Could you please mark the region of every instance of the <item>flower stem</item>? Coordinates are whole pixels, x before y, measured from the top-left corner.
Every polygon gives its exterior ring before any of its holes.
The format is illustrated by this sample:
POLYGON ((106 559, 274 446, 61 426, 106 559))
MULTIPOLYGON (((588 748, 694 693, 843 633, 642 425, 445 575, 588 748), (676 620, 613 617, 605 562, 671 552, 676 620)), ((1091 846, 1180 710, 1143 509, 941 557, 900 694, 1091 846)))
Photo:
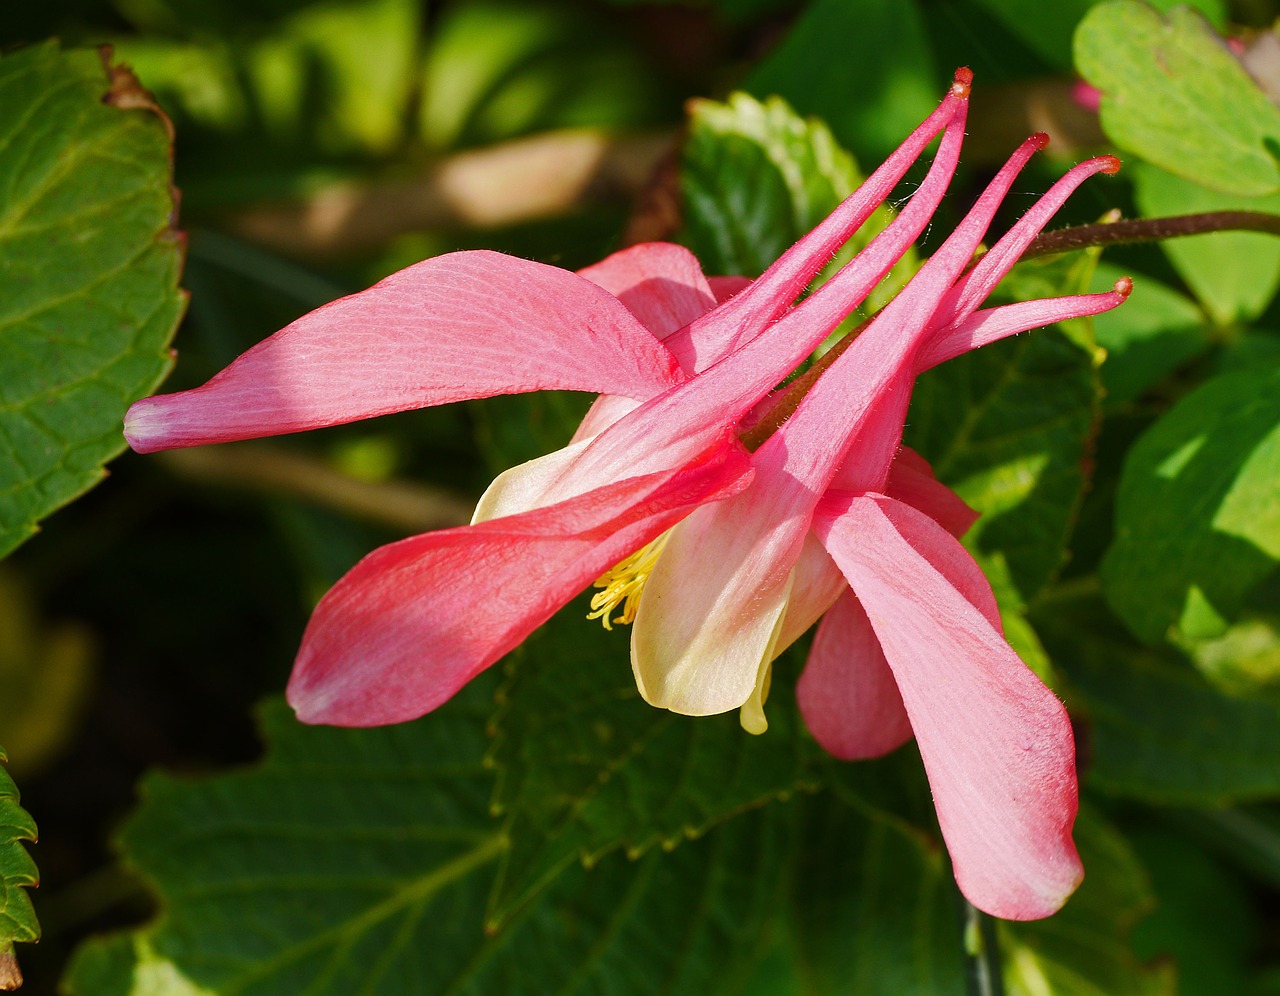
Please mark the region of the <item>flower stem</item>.
POLYGON ((1003 980, 996 924, 993 918, 983 913, 961 897, 964 925, 964 941, 968 989, 971 996, 1004 996, 1003 980))
POLYGON ((1280 235, 1280 215, 1255 211, 1234 210, 1191 214, 1149 219, 1120 220, 1070 227, 1042 234, 1033 241, 1020 258, 1025 259, 1097 246, 1150 242, 1201 234, 1228 231, 1248 231, 1280 235))

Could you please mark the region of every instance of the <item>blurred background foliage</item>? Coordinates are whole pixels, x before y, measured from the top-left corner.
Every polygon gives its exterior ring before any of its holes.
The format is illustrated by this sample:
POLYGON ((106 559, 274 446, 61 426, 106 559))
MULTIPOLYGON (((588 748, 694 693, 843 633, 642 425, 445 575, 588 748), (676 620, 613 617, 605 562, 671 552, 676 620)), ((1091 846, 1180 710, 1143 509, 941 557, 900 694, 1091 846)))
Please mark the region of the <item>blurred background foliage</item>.
MULTIPOLYGON (((956 65, 970 65, 978 80, 954 212, 1025 133, 1048 129, 1055 142, 1017 190, 1040 191, 1070 162, 1107 145, 1098 117, 1075 99, 1073 37, 1093 0, 714 0, 661 3, 595 0, 46 0, 5 10, 0 49, 58 37, 66 48, 110 43, 172 118, 190 301, 168 390, 200 384, 240 352, 305 311, 430 254, 483 246, 576 268, 638 238, 684 238, 714 271, 755 273, 856 183, 858 163, 875 164, 934 104, 956 65), (759 216, 690 196, 727 187, 759 216), (694 104, 738 90, 787 103, 694 104)), ((1241 595, 1236 617, 1199 629, 1186 619, 1154 620, 1146 648, 1102 604, 1099 583, 1129 448, 1193 388, 1222 372, 1242 374, 1237 392, 1259 391, 1257 365, 1278 359, 1280 242, 1237 233, 1170 245, 1125 248, 1054 269, 1028 264, 1004 293, 1029 295, 1042 286, 1109 286, 1121 272, 1136 276, 1132 302, 1086 329, 1048 335, 1028 353, 1008 352, 922 384, 910 430, 947 481, 980 496, 996 487, 953 436, 952 409, 968 380, 1063 369, 1079 389, 1057 491, 1039 489, 1029 510, 1052 515, 1061 535, 1030 560, 1007 556, 994 514, 977 539, 1024 658, 1059 672, 1082 719, 1081 752, 1093 796, 1081 830, 1091 879, 1061 919, 1003 930, 1010 982, 1024 992, 1150 992, 1280 994, 1280 641, 1275 572, 1241 595), (1095 956, 1113 977, 1073 964, 1095 956)), ((584 399, 555 395, 442 408, 274 441, 116 461, 109 482, 52 518, 0 568, 0 732, 26 807, 40 822, 42 944, 21 951, 32 992, 52 992, 72 949, 91 933, 145 922, 156 900, 111 846, 146 770, 206 774, 260 755, 252 706, 282 688, 311 605, 364 552, 408 533, 460 522, 495 470, 561 444, 584 399)), ((810 965, 806 992, 834 992, 863 977, 877 941, 838 896, 883 903, 885 951, 895 951, 893 887, 853 864, 828 882, 815 856, 800 861, 785 884, 801 917, 763 948, 752 992, 786 991, 783 950, 810 965)), ((1280 195, 1214 190, 1155 161, 1131 161, 1117 181, 1085 187, 1058 222, 1090 222, 1112 207, 1131 217, 1245 206, 1275 211, 1280 195)), ((858 815, 859 785, 836 815, 799 804, 793 817, 827 853, 889 854, 930 903, 948 902, 936 853, 908 824, 858 815)), ((1195 5, 1216 29, 1245 37, 1268 28, 1276 12, 1267 0, 1200 0, 1195 5)), ((924 962, 913 948, 900 961, 920 969, 910 985, 958 979, 956 965, 924 962)), ((921 792, 917 771, 903 776, 907 794, 921 792)), ((1015 194, 1008 218, 1031 201, 1015 194)))

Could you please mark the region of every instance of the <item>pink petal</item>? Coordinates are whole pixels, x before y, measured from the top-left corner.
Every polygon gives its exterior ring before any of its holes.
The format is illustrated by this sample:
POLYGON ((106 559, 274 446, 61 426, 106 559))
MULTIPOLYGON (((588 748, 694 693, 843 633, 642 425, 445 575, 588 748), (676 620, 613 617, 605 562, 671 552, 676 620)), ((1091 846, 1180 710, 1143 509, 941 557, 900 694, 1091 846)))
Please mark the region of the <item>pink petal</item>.
POLYGON ((587 280, 563 270, 484 250, 437 257, 400 271, 367 290, 320 307, 254 347, 200 389, 138 401, 126 416, 126 437, 138 452, 256 437, 343 423, 396 411, 494 395, 555 388, 646 398, 683 379, 673 357, 615 298, 587 280))
POLYGON ((743 450, 730 444, 705 462, 674 474, 625 479, 565 503, 521 515, 418 536, 378 549, 358 563, 320 602, 307 628, 288 688, 288 699, 304 722, 351 726, 370 726, 406 721, 436 708, 478 673, 493 664, 606 569, 669 528, 697 505, 734 494, 750 481, 750 470, 743 450))
MULTIPOLYGON (((761 300, 769 287, 782 287, 788 293, 802 276, 806 284, 829 260, 841 244, 829 241, 838 232, 847 239, 857 225, 845 231, 834 222, 851 220, 844 212, 858 199, 857 226, 861 224, 878 203, 863 211, 866 192, 878 191, 887 196, 884 184, 899 178, 907 162, 902 156, 916 147, 910 143, 922 136, 920 129, 835 212, 776 262, 768 271, 714 313, 721 350, 740 350, 768 327, 770 338, 779 338, 784 330, 789 338, 797 339, 811 351, 865 300, 930 223, 954 172, 962 146, 966 104, 961 101, 947 126, 930 169, 903 210, 852 260, 788 314, 774 320, 782 311, 776 300, 773 309, 757 308, 754 314, 746 310, 761 300)), ((681 334, 697 336, 701 329, 697 321, 681 334)), ((680 336, 673 336, 670 345, 677 354, 681 352, 680 336)))
POLYGON ((860 603, 852 592, 847 592, 823 618, 797 686, 798 705, 807 726, 822 747, 836 757, 846 760, 869 759, 887 754, 911 739, 912 729, 896 683, 877 638, 860 603))
MULTIPOLYGON (((839 471, 846 486, 855 491, 882 491, 899 444, 914 380, 915 352, 930 339, 932 319, 976 248, 1000 204, 1022 168, 1040 146, 1038 139, 1025 142, 993 179, 968 214, 901 292, 875 317, 852 344, 813 385, 789 420, 757 450, 754 462, 762 471, 768 463, 778 464, 816 496, 825 491, 839 471)), ((848 267, 807 299, 796 315, 821 299, 844 275, 848 267)), ((775 329, 784 325, 786 317, 774 325, 775 329)))
POLYGON ((897 681, 928 773, 942 830, 962 893, 979 909, 1007 919, 1037 919, 1057 911, 1084 875, 1070 835, 1078 807, 1073 737, 1067 713, 1058 700, 1017 657, 985 614, 953 582, 956 561, 967 556, 958 542, 924 514, 883 496, 866 495, 824 505, 814 525, 861 601, 897 681))

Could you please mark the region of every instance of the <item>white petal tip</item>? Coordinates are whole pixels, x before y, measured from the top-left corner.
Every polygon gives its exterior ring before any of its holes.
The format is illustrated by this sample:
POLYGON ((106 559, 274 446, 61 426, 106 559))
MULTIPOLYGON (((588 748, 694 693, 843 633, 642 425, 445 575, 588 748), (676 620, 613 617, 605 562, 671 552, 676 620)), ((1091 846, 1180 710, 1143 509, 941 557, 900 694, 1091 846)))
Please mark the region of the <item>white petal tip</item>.
POLYGON ((123 434, 130 447, 137 453, 152 453, 169 447, 170 424, 163 406, 158 404, 156 398, 144 398, 131 406, 126 413, 123 422, 123 434))

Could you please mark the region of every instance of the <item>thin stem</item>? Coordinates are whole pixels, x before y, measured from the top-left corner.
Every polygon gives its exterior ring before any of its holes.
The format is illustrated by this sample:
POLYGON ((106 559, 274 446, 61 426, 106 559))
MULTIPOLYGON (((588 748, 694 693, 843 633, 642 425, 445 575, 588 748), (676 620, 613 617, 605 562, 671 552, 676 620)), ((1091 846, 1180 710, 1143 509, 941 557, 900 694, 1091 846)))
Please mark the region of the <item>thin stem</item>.
POLYGON ((1280 235, 1280 215, 1263 212, 1235 210, 1191 214, 1150 219, 1119 220, 1071 227, 1040 234, 1020 256, 1024 259, 1098 246, 1141 243, 1225 231, 1248 231, 1280 235))
POLYGON ((168 451, 161 458, 167 467, 183 477, 198 482, 285 494, 404 531, 421 532, 465 524, 470 519, 471 505, 463 499, 441 489, 399 481, 370 482, 353 478, 315 459, 267 444, 239 443, 168 451))
MULTIPOLYGON (((1032 241, 1019 258, 1027 259, 1099 246, 1142 243, 1223 231, 1251 231, 1280 236, 1280 214, 1251 211, 1219 211, 1149 219, 1115 220, 1066 228, 1042 234, 1032 241)), ((815 381, 852 343, 866 323, 844 337, 805 372, 779 392, 763 416, 743 434, 743 442, 750 451, 759 447, 795 410, 815 381)))
POLYGON ((993 918, 983 913, 961 897, 964 921, 964 935, 968 988, 972 996, 1004 996, 1000 954, 995 922, 993 918))

